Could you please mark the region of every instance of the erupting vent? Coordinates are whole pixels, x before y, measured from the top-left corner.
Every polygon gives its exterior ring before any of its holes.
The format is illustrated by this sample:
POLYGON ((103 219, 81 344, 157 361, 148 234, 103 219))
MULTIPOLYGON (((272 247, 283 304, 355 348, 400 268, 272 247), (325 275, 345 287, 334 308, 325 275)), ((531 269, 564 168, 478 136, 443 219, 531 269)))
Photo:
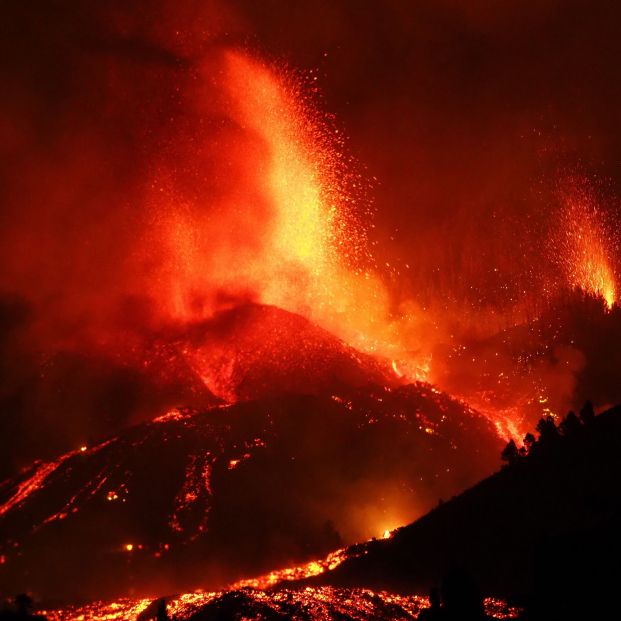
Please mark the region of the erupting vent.
MULTIPOLYGON (((530 11, 517 2, 493 9, 466 2, 357 1, 160 0, 146 3, 8 2, 0 50, 5 95, 0 100, 0 145, 9 149, 0 176, 0 482, 0 595, 31 590, 44 597, 99 603, 47 612, 52 620, 151 619, 158 611, 143 595, 186 593, 168 599, 169 612, 182 621, 197 611, 241 610, 248 617, 297 615, 305 618, 414 619, 425 599, 385 592, 383 584, 341 583, 342 590, 303 580, 325 578, 363 540, 390 545, 399 529, 496 470, 501 452, 520 464, 537 423, 542 429, 588 400, 601 405, 621 402, 620 209, 614 197, 619 155, 616 140, 620 81, 604 71, 603 52, 617 64, 618 31, 600 48, 599 31, 615 23, 581 0, 530 11), (593 60, 588 90, 577 73, 588 67, 593 60), (600 112, 610 110, 615 119, 600 124, 600 112)), ((516 611, 490 598, 487 610, 497 618, 512 618, 516 611)))

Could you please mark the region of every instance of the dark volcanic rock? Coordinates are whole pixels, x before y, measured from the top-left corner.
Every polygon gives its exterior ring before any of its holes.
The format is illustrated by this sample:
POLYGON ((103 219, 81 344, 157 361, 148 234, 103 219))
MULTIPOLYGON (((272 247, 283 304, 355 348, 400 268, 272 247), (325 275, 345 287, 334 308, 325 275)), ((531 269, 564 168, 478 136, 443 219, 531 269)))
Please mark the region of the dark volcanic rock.
POLYGON ((213 318, 184 330, 170 342, 176 352, 182 351, 185 359, 213 394, 229 401, 256 399, 286 393, 324 395, 344 387, 359 387, 370 383, 391 386, 403 384, 390 369, 390 361, 383 361, 357 351, 330 333, 302 317, 272 306, 248 304, 218 313, 213 318))
POLYGON ((103 443, 67 454, 53 462, 36 464, 0 487, 0 554, 6 558, 0 569, 0 583, 7 594, 29 590, 45 596, 95 598, 126 593, 186 591, 197 586, 209 588, 311 558, 409 521, 437 503, 438 498, 455 494, 494 469, 501 445, 488 421, 426 384, 398 388, 368 387, 322 396, 278 396, 200 411, 174 410, 157 420, 131 428, 103 443))

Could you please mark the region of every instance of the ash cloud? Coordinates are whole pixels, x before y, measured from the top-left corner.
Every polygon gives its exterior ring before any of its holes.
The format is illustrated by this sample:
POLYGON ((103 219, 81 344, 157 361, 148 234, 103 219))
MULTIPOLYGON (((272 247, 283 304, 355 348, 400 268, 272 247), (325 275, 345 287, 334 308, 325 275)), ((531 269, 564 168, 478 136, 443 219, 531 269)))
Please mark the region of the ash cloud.
MULTIPOLYGON (((236 38, 242 31, 231 9, 211 2, 152 3, 147 14, 138 3, 106 2, 88 6, 81 2, 5 3, 2 8, 4 28, 0 52, 5 96, 0 104, 0 141, 2 145, 0 260, 3 266, 0 281, 2 335, 1 350, 2 375, 0 428, 12 441, 0 468, 0 477, 38 457, 46 457, 158 411, 193 395, 196 387, 172 373, 164 380, 140 358, 151 348, 151 333, 160 326, 165 315, 155 294, 166 250, 157 232, 163 209, 153 198, 166 182, 157 171, 172 170, 178 186, 191 187, 195 195, 228 191, 227 187, 208 187, 209 172, 176 165, 200 154, 191 139, 199 134, 233 141, 236 127, 220 129, 216 96, 200 131, 191 124, 198 120, 187 99, 197 63, 216 65, 225 32, 236 38)), ((212 177, 225 176, 213 154, 201 154, 216 170, 212 177)), ((215 296, 247 300, 248 292, 230 290, 215 296)), ((230 158, 228 174, 235 178, 234 158, 230 158)))
MULTIPOLYGON (((161 207, 172 202, 191 224, 199 206, 237 191, 235 179, 247 172, 235 157, 222 158, 226 148, 241 142, 264 160, 261 144, 230 121, 217 86, 220 54, 226 48, 245 46, 304 70, 318 70, 325 108, 333 112, 350 137, 348 148, 377 181, 373 191, 377 213, 372 236, 377 263, 391 265, 388 275, 395 311, 412 299, 444 316, 442 340, 459 321, 450 305, 475 323, 481 319, 478 309, 500 308, 505 315, 526 295, 535 307, 555 264, 543 258, 557 206, 554 196, 558 168, 578 165, 618 188, 620 146, 619 11, 615 2, 539 2, 536 10, 513 1, 491 8, 485 3, 378 1, 156 2, 146 12, 142 4, 110 1, 91 6, 71 1, 3 3, 4 34, 0 46, 4 96, 0 104, 1 179, 0 290, 2 297, 2 431, 16 438, 14 452, 5 457, 4 472, 32 459, 88 439, 87 435, 105 433, 196 393, 194 384, 172 378, 163 388, 139 358, 166 317, 158 291, 161 281, 175 277, 165 270, 171 259, 159 233, 171 211, 161 207), (197 109, 198 88, 210 104, 197 109), (204 81, 197 87, 198 67, 204 81)), ((252 286, 216 288, 206 300, 196 293, 196 308, 229 306, 257 298, 252 286)), ((214 227, 206 246, 241 237, 250 256, 261 239, 227 219, 225 241, 218 241, 214 227)), ((243 196, 269 215, 258 188, 246 178, 243 196)), ((565 388, 583 367, 574 363, 557 383, 565 388)), ((612 200, 605 206, 614 221, 618 208, 612 200)))

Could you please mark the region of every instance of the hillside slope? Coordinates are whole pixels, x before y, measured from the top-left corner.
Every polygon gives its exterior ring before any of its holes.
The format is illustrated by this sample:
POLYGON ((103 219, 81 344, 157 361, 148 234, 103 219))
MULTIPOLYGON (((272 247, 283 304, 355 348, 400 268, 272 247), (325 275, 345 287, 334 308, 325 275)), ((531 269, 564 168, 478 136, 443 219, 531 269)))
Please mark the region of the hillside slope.
POLYGON ((72 601, 76 596, 97 598, 127 594, 185 591, 198 587, 219 588, 235 580, 320 556, 342 545, 370 537, 424 513, 441 498, 459 492, 495 468, 501 446, 493 428, 484 418, 426 384, 391 388, 370 386, 322 396, 279 396, 198 411, 178 408, 149 423, 135 426, 95 446, 79 448, 52 461, 37 463, 0 486, 0 574, 0 583, 5 594, 27 590, 72 601))
POLYGON ((465 568, 481 586, 483 593, 533 605, 536 610, 567 614, 582 610, 586 613, 598 599, 603 605, 618 586, 621 524, 621 407, 614 407, 586 424, 575 425, 563 435, 553 433, 538 442, 527 457, 523 457, 410 525, 400 529, 388 540, 371 541, 355 548, 356 555, 336 568, 308 581, 311 585, 352 586, 399 592, 425 592, 451 570, 465 568))

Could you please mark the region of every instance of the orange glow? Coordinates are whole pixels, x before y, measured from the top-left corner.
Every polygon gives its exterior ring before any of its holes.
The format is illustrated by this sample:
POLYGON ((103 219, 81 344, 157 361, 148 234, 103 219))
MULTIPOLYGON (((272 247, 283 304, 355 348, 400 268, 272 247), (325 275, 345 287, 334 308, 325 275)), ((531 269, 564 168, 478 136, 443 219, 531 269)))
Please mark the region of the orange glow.
MULTIPOLYGON (((324 586, 293 589, 284 588, 269 592, 247 588, 244 593, 256 603, 260 605, 285 603, 289 605, 294 603, 304 610, 309 619, 318 621, 333 617, 329 606, 353 618, 365 618, 361 616, 369 612, 369 603, 375 601, 385 610, 387 606, 398 607, 402 609, 401 617, 416 618, 421 610, 428 605, 428 598, 417 595, 401 595, 383 591, 373 591, 365 588, 345 589, 324 586)), ((115 602, 95 602, 85 606, 62 609, 40 611, 52 621, 119 621, 137 618, 157 597, 137 599, 121 599, 115 602)), ((224 593, 197 591, 166 599, 167 611, 171 618, 182 620, 189 618, 201 608, 224 593)), ((484 600, 485 611, 492 619, 517 619, 521 611, 498 599, 489 597, 484 600)))
MULTIPOLYGON (((352 153, 369 154, 370 175, 378 174, 380 223, 374 233, 370 219, 370 185, 347 153, 347 137, 332 116, 322 111, 310 78, 241 48, 246 42, 295 59, 305 45, 284 39, 260 41, 268 33, 278 31, 261 10, 221 34, 215 20, 192 19, 200 33, 175 15, 174 2, 158 2, 157 15, 135 16, 115 7, 78 13, 78 29, 62 24, 67 38, 52 58, 30 72, 15 71, 7 110, 17 109, 16 122, 1 123, 18 146, 7 177, 21 181, 4 192, 10 201, 0 286, 7 296, 8 423, 28 450, 7 465, 72 449, 56 461, 36 462, 3 488, 0 515, 21 537, 21 551, 56 533, 78 543, 83 523, 111 526, 89 541, 112 563, 136 571, 121 585, 121 574, 103 583, 100 593, 149 593, 166 582, 149 582, 149 571, 178 572, 170 584, 219 586, 243 573, 237 562, 270 569, 268 553, 279 559, 310 558, 298 532, 312 527, 306 546, 347 545, 357 536, 400 542, 396 527, 416 519, 439 497, 435 489, 459 488, 474 471, 471 464, 492 468, 496 437, 520 439, 533 426, 525 418, 530 399, 543 415, 555 416, 567 393, 583 394, 582 378, 591 377, 554 347, 527 331, 539 311, 522 320, 521 298, 537 297, 548 287, 599 296, 610 310, 618 303, 618 258, 613 251, 603 209, 588 192, 570 187, 550 241, 548 219, 520 195, 532 172, 530 164, 513 174, 532 146, 529 137, 513 162, 512 134, 531 124, 509 97, 497 120, 486 87, 503 58, 486 59, 486 48, 498 46, 471 15, 452 15, 443 5, 437 20, 426 7, 406 17, 414 30, 415 49, 434 48, 433 63, 406 52, 408 39, 388 37, 383 16, 381 45, 387 57, 374 56, 374 46, 362 40, 360 53, 341 54, 333 66, 306 50, 305 62, 321 64, 328 83, 353 59, 372 55, 372 70, 346 76, 347 89, 328 91, 356 134, 352 153), (341 346, 333 364, 302 354, 320 347, 299 339, 300 317, 341 346), (248 560, 227 546, 227 536, 240 531, 257 506, 256 524, 270 535, 250 547, 248 560), (223 312, 247 307, 282 309, 291 313, 247 327, 223 312), (264 372, 274 360, 294 369, 304 390, 287 390, 284 374, 264 372), (116 433, 124 436, 100 464, 94 439, 116 433), (343 360, 360 362, 365 383, 338 376, 343 360), (267 513, 304 500, 299 511, 283 512, 295 538, 267 513), (438 56, 424 21, 449 27, 438 40, 446 43, 438 56), (540 266, 537 253, 544 238, 560 267, 553 275, 550 258, 540 266), (477 47, 451 65, 445 55, 472 42, 477 47), (309 379, 318 366, 329 380, 313 393, 309 379), (542 379, 538 360, 552 361, 558 376, 542 379), (469 118, 455 131, 445 123, 466 109, 469 118), (450 80, 457 77, 466 106, 450 95, 450 80), (403 87, 389 97, 401 73, 394 60, 406 60, 403 87), (390 403, 412 381, 429 383, 390 403), (69 52, 76 41, 87 53, 70 62, 69 52), (524 237, 525 258, 506 240, 524 237), (180 566, 193 540, 199 541, 187 567, 180 566), (533 356, 521 355, 529 337, 538 346, 533 356), (525 328, 520 342, 510 342, 510 328, 525 328), (474 28, 474 36, 457 37, 460 25, 474 28), (227 419, 226 406, 248 400, 227 419), (280 357, 272 334, 285 335, 280 357), (106 66, 79 80, 85 67, 106 66), (481 154, 498 166, 476 166, 481 154), (243 386, 257 386, 256 395, 242 395, 243 386), (440 88, 432 89, 434 73, 442 74, 440 88), (252 20, 260 18, 262 28, 252 35, 252 20), (433 106, 434 93, 444 95, 443 105, 433 106), (513 229, 513 220, 538 223, 513 229), (204 428, 210 439, 196 448, 204 428)), ((235 588, 266 589, 274 584, 319 575, 337 567, 347 557, 343 548, 326 557, 237 582, 235 588)), ((135 618, 150 600, 98 603, 75 612, 75 619, 135 618)), ((170 615, 178 615, 217 596, 200 592, 175 597, 170 615)), ((351 29, 339 8, 320 45, 332 50, 340 28, 351 29)), ((336 598, 336 591, 310 589, 301 596, 309 601, 336 598)), ((421 599, 377 594, 417 612, 421 599)), ((31 560, 9 548, 9 569, 31 560)), ((197 7, 221 2, 188 3, 178 13, 199 16, 197 7)), ((231 23, 247 8, 231 2, 231 23)), ((20 55, 31 66, 39 48, 20 55)), ((359 24, 373 23, 366 8, 359 24)), ((558 122, 574 127, 574 115, 558 122)))
POLYGON ((560 224, 561 232, 559 241, 562 258, 570 287, 578 289, 594 296, 602 298, 609 310, 616 303, 617 295, 616 278, 611 265, 610 256, 613 246, 613 240, 608 234, 602 220, 595 199, 584 182, 580 183, 576 182, 563 197, 565 208, 560 224))
MULTIPOLYGON (((383 591, 373 591, 369 589, 342 589, 326 586, 295 589, 284 588, 268 592, 247 588, 244 593, 258 604, 296 603, 312 619, 317 621, 331 617, 329 605, 353 618, 358 618, 369 610, 369 603, 373 601, 379 602, 383 609, 388 606, 400 607, 403 611, 401 616, 416 618, 421 610, 428 605, 428 598, 417 595, 401 595, 383 591)), ((52 621, 121 621, 137 618, 157 597, 133 599, 124 598, 114 602, 94 602, 88 605, 62 609, 40 611, 52 621)), ((224 593, 216 592, 198 591, 167 598, 167 611, 171 618, 182 620, 189 618, 201 608, 224 593)), ((489 597, 484 600, 485 610, 490 617, 496 619, 517 619, 521 611, 498 599, 489 597)))
POLYGON ((369 253, 366 234, 358 219, 365 200, 354 191, 364 184, 344 165, 345 157, 341 150, 343 137, 340 131, 327 126, 292 76, 282 75, 237 53, 228 55, 229 87, 242 125, 253 129, 265 142, 271 154, 268 173, 263 183, 274 210, 274 224, 261 301, 301 314, 339 337, 360 351, 390 359, 396 355, 402 362, 391 364, 397 377, 418 380, 427 379, 428 368, 424 359, 412 354, 406 344, 416 332, 417 318, 412 307, 391 317, 389 295, 369 253))
MULTIPOLYGON (((213 197, 211 191, 187 190, 167 163, 151 171, 145 200, 153 217, 138 238, 135 254, 149 269, 130 290, 154 301, 154 326, 178 327, 212 318, 216 312, 249 302, 272 305, 305 317, 359 351, 376 357, 386 372, 385 386, 413 381, 431 381, 448 390, 436 368, 447 361, 432 358, 438 346, 451 339, 446 310, 422 308, 416 300, 392 300, 385 278, 395 273, 374 261, 362 221, 368 215, 367 186, 345 153, 344 133, 317 108, 313 91, 291 72, 238 51, 224 51, 211 65, 197 68, 197 88, 187 93, 184 102, 196 115, 191 148, 184 133, 173 137, 171 147, 180 168, 190 167, 197 179, 231 176, 230 185, 213 197), (214 109, 226 119, 227 130, 215 149, 211 132, 202 133, 200 119, 214 114, 214 109)), ((210 392, 230 404, 240 399, 235 357, 225 346, 181 343, 164 355, 188 368, 210 392)), ((150 369, 152 355, 143 351, 139 342, 128 345, 130 362, 150 369)), ((156 421, 179 420, 187 414, 174 407, 156 421)), ((117 350, 122 339, 112 338, 110 346, 115 357, 124 357, 117 350)), ((492 411, 490 417, 495 423, 498 418, 492 411)), ((291 342, 291 356, 297 345, 291 342)), ((256 352, 257 342, 249 344, 256 352)))
POLYGON ((236 589, 248 587, 258 589, 266 589, 278 583, 289 581, 299 580, 312 577, 336 568, 344 561, 348 558, 353 558, 348 553, 346 549, 341 549, 331 553, 323 559, 311 561, 302 565, 273 571, 257 578, 245 579, 237 582, 229 588, 236 589))
MULTIPOLYGON (((192 321, 208 318, 219 306, 214 300, 221 292, 277 307, 302 315, 364 353, 382 356, 390 369, 390 359, 399 359, 398 377, 426 379, 425 361, 404 344, 404 335, 411 337, 418 320, 413 308, 393 317, 389 295, 370 257, 366 236, 358 218, 365 208, 364 185, 342 153, 343 135, 316 110, 311 97, 295 76, 238 52, 227 52, 221 61, 225 111, 244 132, 228 156, 239 170, 238 194, 208 208, 218 209, 217 219, 200 211, 200 205, 182 205, 173 190, 163 198, 158 184, 156 201, 163 203, 157 225, 161 234, 157 245, 164 248, 164 264, 152 291, 175 320, 192 321)), ((217 369, 191 348, 181 352, 211 391, 230 403, 238 397, 230 390, 229 367, 221 362, 217 369)), ((213 105, 211 99, 196 104, 200 109, 213 105)))
POLYGON ((66 454, 54 461, 36 464, 34 466, 34 470, 30 477, 20 483, 15 494, 0 506, 0 517, 14 507, 19 505, 27 499, 32 494, 42 488, 46 480, 52 473, 56 471, 63 462, 77 453, 75 451, 66 454))
POLYGON ((188 415, 183 413, 177 408, 173 408, 162 415, 155 418, 152 422, 162 423, 174 420, 178 421, 188 417, 188 415))
POLYGON ((403 374, 399 369, 395 360, 393 360, 391 365, 393 370, 395 374, 398 378, 402 378, 403 376, 403 374))

